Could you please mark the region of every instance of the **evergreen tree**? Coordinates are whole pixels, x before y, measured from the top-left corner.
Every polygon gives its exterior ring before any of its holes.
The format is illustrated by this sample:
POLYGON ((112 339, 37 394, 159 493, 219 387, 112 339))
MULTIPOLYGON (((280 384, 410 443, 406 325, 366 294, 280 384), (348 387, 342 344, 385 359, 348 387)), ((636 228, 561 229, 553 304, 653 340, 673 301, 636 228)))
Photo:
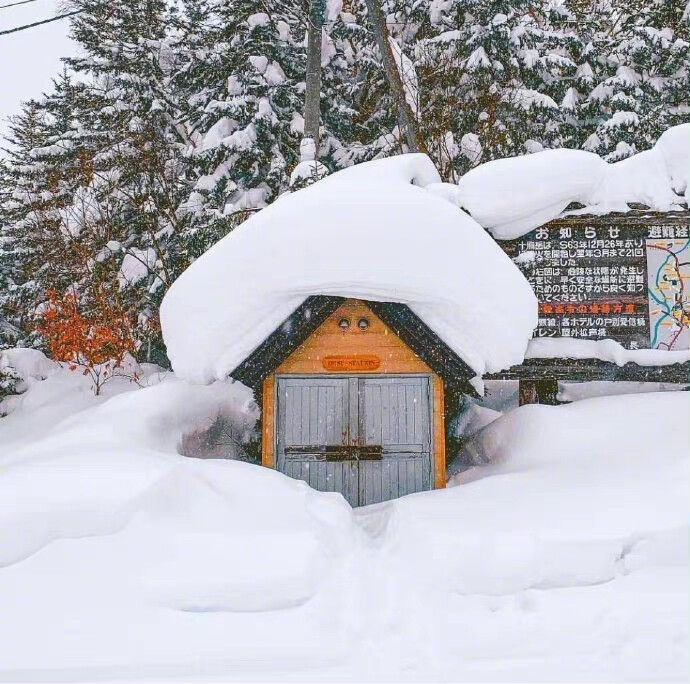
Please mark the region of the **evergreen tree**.
POLYGON ((31 101, 26 104, 21 114, 11 119, 7 170, 3 175, 4 196, 2 204, 1 233, 6 266, 4 275, 6 286, 2 291, 0 305, 8 321, 24 332, 20 343, 35 344, 36 336, 32 334, 34 313, 45 299, 47 288, 70 288, 80 277, 84 278, 85 256, 79 233, 72 222, 69 209, 76 188, 83 183, 88 172, 83 162, 82 151, 73 141, 73 119, 77 90, 68 77, 64 76, 55 81, 54 93, 40 101, 31 101))
MULTIPOLYGON (((182 208, 190 217, 190 240, 198 254, 257 209, 266 205, 290 187, 290 175, 300 161, 300 145, 304 131, 304 98, 306 67, 306 40, 309 3, 305 0, 269 1, 260 7, 248 0, 229 3, 210 0, 187 0, 180 21, 179 49, 186 59, 174 82, 181 100, 189 104, 185 119, 192 142, 188 150, 189 180, 195 187, 182 208)), ((394 133, 395 115, 361 0, 354 1, 345 12, 339 2, 328 2, 322 41, 321 133, 317 158, 324 165, 318 175, 384 154, 398 153, 402 149, 394 133)))
POLYGON ((166 38, 170 12, 164 1, 142 0, 115 4, 98 0, 76 0, 74 4, 83 11, 74 18, 73 35, 81 44, 83 56, 65 61, 79 76, 76 86, 68 75, 56 82, 54 91, 39 105, 31 105, 12 128, 11 165, 13 202, 5 202, 3 224, 20 272, 8 304, 16 319, 33 315, 46 299, 49 289, 77 294, 80 308, 87 314, 103 301, 114 302, 139 318, 137 332, 142 358, 164 360, 156 319, 158 305, 165 290, 190 261, 184 241, 185 223, 176 211, 187 191, 181 183, 184 128, 178 124, 168 79, 176 64, 166 38))
POLYGON ((180 181, 184 167, 182 152, 187 139, 170 83, 171 75, 178 66, 169 35, 172 10, 164 0, 137 0, 116 4, 102 0, 75 0, 82 11, 73 22, 73 36, 83 47, 86 56, 67 60, 68 65, 88 81, 88 98, 80 117, 94 142, 90 159, 92 176, 82 193, 93 207, 86 217, 93 224, 91 258, 106 275, 99 280, 122 300, 122 306, 134 310, 138 316, 142 358, 164 360, 157 324, 157 309, 164 292, 189 262, 189 252, 185 244, 186 222, 176 211, 187 193, 180 181))
POLYGON ((574 3, 581 28, 582 57, 578 69, 579 78, 578 103, 572 108, 576 123, 575 143, 614 161, 651 147, 662 132, 669 127, 687 120, 690 113, 687 96, 690 85, 690 37, 688 29, 688 17, 684 18, 682 5, 672 0, 633 1, 607 0, 585 5, 574 3))
POLYGON ((569 57, 569 34, 554 22, 550 7, 540 0, 517 0, 509 4, 495 0, 450 0, 444 4, 429 3, 428 27, 417 47, 420 82, 421 118, 425 125, 428 147, 447 179, 454 179, 476 164, 493 159, 561 144, 556 122, 559 102, 565 94, 563 78, 575 73, 575 65, 569 57))
POLYGON ((288 187, 290 172, 299 161, 299 144, 303 131, 305 60, 304 36, 306 15, 299 3, 268 2, 259 7, 251 0, 237 0, 231 3, 214 0, 184 0, 184 11, 179 19, 179 48, 184 54, 185 63, 175 77, 174 86, 187 106, 185 117, 191 143, 188 148, 188 179, 194 188, 181 209, 190 217, 189 240, 195 254, 200 254, 250 212, 271 202, 288 187))
MULTIPOLYGON (((404 152, 404 144, 397 125, 395 105, 388 88, 381 60, 367 16, 364 0, 353 0, 343 9, 342 5, 330 5, 331 10, 326 27, 328 47, 324 58, 322 94, 322 115, 324 130, 321 159, 332 171, 381 156, 387 156, 404 152)), ((390 25, 391 33, 395 36, 394 26, 390 25)))

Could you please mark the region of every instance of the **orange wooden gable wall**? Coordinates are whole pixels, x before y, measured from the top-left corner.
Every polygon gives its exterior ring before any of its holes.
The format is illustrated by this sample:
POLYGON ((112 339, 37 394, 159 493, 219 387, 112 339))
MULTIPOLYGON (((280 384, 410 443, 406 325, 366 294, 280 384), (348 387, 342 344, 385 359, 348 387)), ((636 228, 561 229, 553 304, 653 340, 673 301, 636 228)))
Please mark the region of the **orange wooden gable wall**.
POLYGON ((308 374, 354 375, 363 373, 392 374, 426 373, 432 377, 433 440, 436 488, 444 487, 446 480, 444 396, 443 380, 360 300, 348 299, 316 329, 308 339, 299 347, 270 375, 263 381, 262 400, 262 464, 268 467, 275 467, 276 418, 275 375, 308 374), (335 371, 344 357, 350 359, 361 360, 362 370, 350 367, 335 371), (365 331, 358 328, 358 320, 365 317, 370 325, 365 331), (350 327, 343 332, 338 323, 343 318, 349 318, 350 327), (372 368, 377 359, 378 365, 372 368))

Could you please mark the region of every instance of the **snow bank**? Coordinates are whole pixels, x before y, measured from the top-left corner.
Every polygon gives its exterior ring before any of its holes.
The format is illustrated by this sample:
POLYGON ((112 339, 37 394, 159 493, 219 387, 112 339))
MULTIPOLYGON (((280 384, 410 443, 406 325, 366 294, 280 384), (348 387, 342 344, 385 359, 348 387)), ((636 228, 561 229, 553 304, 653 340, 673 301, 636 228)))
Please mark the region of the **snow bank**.
POLYGON ((662 134, 654 147, 661 153, 673 190, 678 194, 684 196, 686 204, 690 205, 690 124, 683 124, 669 129, 662 134))
POLYGON ((690 442, 686 439, 690 404, 689 392, 667 392, 587 399, 559 407, 528 405, 507 413, 473 436, 464 448, 461 461, 482 464, 454 475, 449 484, 454 487, 446 498, 434 501, 424 494, 395 502, 396 511, 391 521, 398 530, 397 542, 406 544, 415 539, 417 557, 432 559, 438 580, 459 593, 504 594, 517 591, 584 585, 608 581, 659 561, 688 568, 687 511, 690 504, 690 442), (424 524, 432 514, 449 522, 439 528, 424 524))
MULTIPOLYGON (((586 203, 597 213, 606 213, 616 211, 627 212, 629 203, 639 203, 659 211, 669 211, 680 208, 681 196, 675 193, 673 187, 680 184, 673 182, 660 147, 657 143, 655 147, 607 166, 602 182, 588 198, 586 203)), ((690 124, 684 127, 690 146, 690 124)), ((690 168, 690 150, 686 158, 686 163, 690 168)))
MULTIPOLYGON (((685 389, 687 385, 675 383, 642 382, 624 381, 591 381, 581 382, 559 381, 557 399, 566 402, 578 401, 583 399, 604 396, 612 396, 624 394, 635 394, 655 392, 679 391, 685 389)), ((690 377, 687 382, 690 383, 690 377)))
POLYGON ((0 679, 15 678, 7 673, 44 668, 101 668, 98 678, 113 665, 138 667, 136 677, 145 676, 150 663, 204 662, 208 656, 266 661, 265 642, 270 639, 274 656, 288 660, 303 639, 307 649, 318 633, 303 616, 289 620, 281 617, 309 601, 353 543, 352 510, 340 496, 319 493, 272 470, 230 460, 201 460, 178 456, 175 445, 186 431, 196 430, 222 413, 240 426, 258 414, 250 391, 238 383, 219 383, 203 387, 169 379, 155 386, 123 394, 61 423, 48 436, 0 459, 0 644, 0 679))
POLYGON ((0 371, 5 370, 13 370, 24 383, 34 380, 43 380, 60 369, 59 365, 45 356, 41 351, 35 349, 25 348, 12 348, 4 350, 0 350, 0 371))
POLYGON ((488 468, 478 468, 468 477, 461 474, 456 484, 493 473, 521 472, 535 469, 588 469, 590 479, 605 470, 622 478, 626 474, 619 469, 632 473, 637 468, 648 468, 653 463, 660 468, 665 463, 674 463, 685 468, 690 465, 690 442, 678 439, 679 432, 688 426, 690 412, 690 392, 679 391, 636 394, 592 398, 561 406, 527 405, 506 413, 477 434, 466 447, 469 459, 479 465, 489 464, 488 468))
POLYGON ((559 216, 571 202, 585 204, 576 214, 628 211, 630 203, 640 203, 659 211, 677 210, 689 200, 688 179, 690 172, 690 124, 683 124, 665 131, 653 148, 613 164, 608 164, 593 153, 577 150, 547 150, 529 155, 491 161, 472 169, 459 180, 455 201, 498 239, 514 239, 559 216))
POLYGON ((615 363, 618 367, 630 362, 642 366, 663 366, 690 361, 690 350, 680 350, 640 349, 632 350, 624 348, 621 344, 612 339, 596 340, 581 340, 569 338, 533 338, 529 343, 525 356, 526 359, 545 358, 595 359, 615 363))
POLYGON ((320 294, 405 303, 480 375, 520 362, 536 321, 536 298, 522 274, 479 225, 451 204, 423 188, 441 181, 429 158, 414 153, 362 164, 339 172, 303 190, 284 197, 245 222, 193 263, 170 288, 161 305, 161 323, 169 357, 178 376, 200 383, 224 378, 310 295, 320 294))
POLYGON ((564 672, 577 681, 684 680, 688 664, 688 442, 678 437, 687 421, 690 392, 585 400, 568 407, 525 407, 498 418, 471 439, 474 458, 491 464, 464 474, 465 484, 353 511, 339 495, 317 492, 272 470, 235 461, 188 459, 175 453, 179 436, 211 422, 220 410, 238 423, 256 414, 249 392, 236 382, 194 387, 168 378, 156 386, 119 395, 56 426, 50 434, 0 460, 0 680, 85 680, 155 678, 322 681, 420 680, 429 681, 558 681, 564 672))
POLYGON ((251 391, 239 383, 217 383, 209 387, 190 386, 182 382, 171 379, 154 386, 116 396, 86 412, 80 411, 60 422, 43 439, 3 454, 0 463, 0 565, 14 561, 33 552, 55 538, 81 536, 116 529, 127 515, 127 505, 175 468, 183 458, 173 456, 184 433, 208 426, 221 414, 248 432, 259 415, 251 391))
MULTIPOLYGON (((382 550, 403 585, 418 587, 425 597, 414 605, 414 621, 421 626, 416 638, 432 625, 438 641, 449 635, 456 658, 486 658, 493 669, 498 654, 525 653, 523 639, 529 634, 529 657, 555 659, 570 648, 584 659, 603 657, 629 674, 595 674, 594 680, 618 681, 662 671, 676 661, 676 675, 667 670, 666 678, 674 679, 687 671, 688 595, 688 527, 690 444, 687 439, 690 392, 665 393, 586 400, 565 407, 524 406, 497 419, 470 440, 466 455, 488 464, 456 475, 444 493, 420 493, 389 503, 382 550), (623 656, 619 639, 631 647, 623 656)), ((566 672, 579 682, 591 679, 571 665, 552 672, 553 681, 562 680, 566 672)), ((528 681, 547 681, 546 671, 541 667, 528 681)), ((443 654, 429 646, 428 658, 443 658, 443 654)), ((517 680, 514 670, 505 679, 517 680)))
MULTIPOLYGON (((24 444, 40 439, 65 419, 79 412, 93 407, 116 395, 137 389, 138 385, 126 376, 113 376, 101 389, 100 396, 94 396, 91 379, 78 370, 70 371, 67 364, 55 363, 36 350, 12 349, 2 352, 21 368, 21 380, 17 387, 21 394, 7 396, 0 403, 0 459, 24 444)), ((169 374, 153 364, 142 364, 135 367, 139 377, 138 384, 153 385, 169 374)))
POLYGON ((464 405, 461 406, 456 413, 451 419, 449 425, 449 434, 454 437, 465 439, 482 429, 502 415, 500 411, 483 406, 468 398, 464 405))

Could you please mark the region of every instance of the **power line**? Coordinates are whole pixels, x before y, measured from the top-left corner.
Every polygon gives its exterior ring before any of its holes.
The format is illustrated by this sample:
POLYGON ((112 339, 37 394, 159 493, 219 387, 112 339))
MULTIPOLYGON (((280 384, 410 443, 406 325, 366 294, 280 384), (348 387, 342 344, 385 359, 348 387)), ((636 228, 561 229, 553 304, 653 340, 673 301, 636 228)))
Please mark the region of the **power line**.
POLYGON ((26 4, 37 1, 35 0, 22 0, 15 2, 9 4, 1 5, 0 4, 0 9, 4 9, 26 4))
POLYGON ((4 35, 13 33, 21 31, 65 18, 81 13, 84 10, 76 10, 44 20, 21 26, 13 28, 8 30, 0 31, 0 35, 4 35))

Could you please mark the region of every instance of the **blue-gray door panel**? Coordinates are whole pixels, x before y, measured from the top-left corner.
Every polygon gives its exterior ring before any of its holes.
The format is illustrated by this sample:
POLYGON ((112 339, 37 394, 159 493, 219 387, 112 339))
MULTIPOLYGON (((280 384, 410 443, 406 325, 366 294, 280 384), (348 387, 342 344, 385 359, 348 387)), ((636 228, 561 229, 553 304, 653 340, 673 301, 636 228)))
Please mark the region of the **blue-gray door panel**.
POLYGON ((311 377, 278 377, 278 397, 277 468, 289 476, 304 480, 316 489, 323 491, 338 491, 354 506, 381 502, 410 493, 430 489, 432 484, 430 380, 425 376, 350 377, 315 376, 311 377))
POLYGON ((360 460, 360 506, 396 498, 410 493, 431 489, 432 478, 431 439, 431 406, 429 377, 398 377, 362 378, 359 397, 360 437, 364 445, 382 445, 381 461, 360 460))
POLYGON ((353 506, 357 505, 358 493, 357 464, 346 460, 326 460, 338 455, 337 449, 330 449, 326 454, 324 448, 345 447, 350 439, 348 378, 315 377, 311 378, 278 378, 278 412, 277 469, 291 477, 303 480, 315 489, 340 492, 353 506))

